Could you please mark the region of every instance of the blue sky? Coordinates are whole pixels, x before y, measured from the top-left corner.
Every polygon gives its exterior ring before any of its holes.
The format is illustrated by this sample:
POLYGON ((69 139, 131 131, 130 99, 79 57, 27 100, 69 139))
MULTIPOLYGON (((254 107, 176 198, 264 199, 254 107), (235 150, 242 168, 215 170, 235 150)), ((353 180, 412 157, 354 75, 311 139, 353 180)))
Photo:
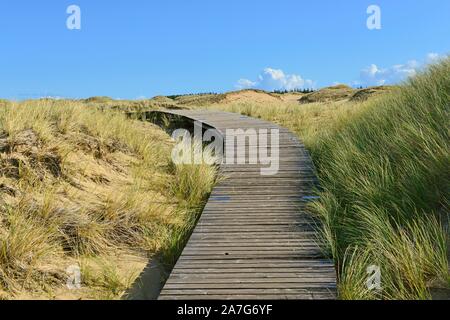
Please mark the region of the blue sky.
POLYGON ((397 82, 413 72, 437 56, 429 53, 444 55, 450 52, 450 0, 408 1, 376 0, 348 0, 344 1, 324 0, 307 1, 297 0, 225 0, 130 0, 126 1, 88 0, 43 0, 37 1, 11 0, 0 2, 0 97, 14 99, 37 98, 43 96, 56 96, 77 98, 98 95, 135 99, 154 95, 233 90, 239 87, 251 86, 272 89, 280 87, 307 86, 324 87, 338 82, 356 85, 367 85, 397 82), (381 9, 382 30, 369 30, 366 25, 368 5, 377 4, 381 9), (67 7, 74 4, 81 8, 81 30, 70 30, 66 27, 67 7))

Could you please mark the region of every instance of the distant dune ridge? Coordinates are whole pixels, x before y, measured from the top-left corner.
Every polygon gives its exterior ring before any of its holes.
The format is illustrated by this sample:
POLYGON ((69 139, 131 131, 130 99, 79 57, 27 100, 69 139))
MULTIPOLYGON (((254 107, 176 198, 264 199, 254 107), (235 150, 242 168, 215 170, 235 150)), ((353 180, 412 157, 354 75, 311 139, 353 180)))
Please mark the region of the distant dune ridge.
POLYGON ((212 93, 186 94, 167 96, 159 95, 149 99, 135 100, 115 100, 109 97, 91 97, 83 100, 83 102, 123 109, 134 110, 161 108, 174 109, 207 106, 215 104, 227 104, 253 102, 258 103, 271 103, 284 102, 304 104, 326 102, 333 102, 345 100, 356 101, 360 102, 383 93, 388 93, 396 88, 393 86, 381 86, 356 89, 343 84, 322 88, 309 93, 305 93, 294 91, 283 93, 270 92, 258 89, 246 89, 221 93, 212 93))
POLYGON ((386 86, 370 87, 362 89, 358 89, 352 88, 346 85, 335 85, 337 86, 326 87, 310 93, 293 92, 281 93, 276 93, 255 89, 246 89, 237 91, 233 91, 221 94, 205 94, 195 95, 197 94, 178 96, 172 99, 164 96, 158 96, 149 100, 157 103, 174 104, 187 107, 192 106, 205 106, 213 104, 246 103, 244 102, 269 103, 274 103, 282 101, 289 102, 297 102, 301 104, 324 102, 331 102, 344 100, 357 101, 364 101, 374 96, 391 91, 396 87, 390 86, 386 86))

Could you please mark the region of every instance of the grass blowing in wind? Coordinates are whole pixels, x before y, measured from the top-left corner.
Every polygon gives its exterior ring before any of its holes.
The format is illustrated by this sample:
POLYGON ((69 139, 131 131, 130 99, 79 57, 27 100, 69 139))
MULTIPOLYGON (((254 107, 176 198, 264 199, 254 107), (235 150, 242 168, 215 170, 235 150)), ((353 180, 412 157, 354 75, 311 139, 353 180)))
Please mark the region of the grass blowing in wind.
POLYGON ((322 200, 314 206, 325 222, 326 233, 333 249, 335 258, 340 267, 340 298, 391 298, 402 299, 431 298, 428 288, 432 281, 449 286, 449 276, 446 247, 448 239, 448 230, 442 225, 449 213, 449 138, 448 126, 450 107, 450 59, 445 59, 404 84, 396 92, 366 104, 361 112, 345 120, 345 125, 339 130, 332 129, 320 134, 312 145, 313 156, 321 178, 323 189, 322 200), (363 281, 367 276, 365 269, 369 264, 381 266, 383 287, 380 292, 368 291, 364 289, 363 281))

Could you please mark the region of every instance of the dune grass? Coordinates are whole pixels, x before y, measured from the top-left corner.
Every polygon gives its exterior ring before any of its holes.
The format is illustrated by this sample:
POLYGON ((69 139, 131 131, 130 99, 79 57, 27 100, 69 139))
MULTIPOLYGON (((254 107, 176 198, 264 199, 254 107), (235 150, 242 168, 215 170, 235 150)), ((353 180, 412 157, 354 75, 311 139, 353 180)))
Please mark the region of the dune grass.
MULTIPOLYGON (((0 102, 0 298, 51 297, 118 299, 134 280, 149 256, 160 253, 169 264, 173 262, 195 222, 200 209, 215 180, 214 168, 206 166, 175 166, 170 160, 171 142, 166 134, 150 124, 129 120, 109 109, 134 109, 134 103, 107 101, 103 98, 86 101, 29 101, 21 103, 0 102), (79 264, 83 275, 83 289, 77 293, 65 291, 66 267, 79 264)), ((342 100, 299 104, 295 102, 245 103, 218 102, 207 107, 240 113, 273 121, 289 128, 300 136, 312 154, 321 182, 320 199, 310 207, 323 221, 323 233, 338 267, 340 299, 430 299, 430 286, 450 286, 449 266, 447 260, 449 232, 443 221, 449 220, 449 165, 450 59, 445 59, 399 87, 363 102, 342 100), (381 268, 381 290, 368 290, 366 283, 370 265, 381 268)), ((139 102, 138 110, 152 107, 139 102)))
POLYGON ((449 286, 449 277, 447 255, 449 232, 442 224, 449 214, 449 154, 450 140, 448 128, 450 107, 450 59, 446 58, 391 92, 362 103, 343 101, 300 105, 291 103, 267 104, 245 103, 241 104, 211 105, 210 108, 223 109, 273 121, 288 127, 299 135, 311 152, 322 186, 321 199, 313 204, 313 209, 322 219, 324 228, 323 232, 330 245, 330 249, 338 266, 340 298, 346 299, 430 299, 429 285, 449 286), (368 290, 366 285, 367 269, 370 265, 380 266, 382 274, 382 287, 380 291, 368 290))
POLYGON ((29 298, 58 298, 108 299, 119 298, 140 272, 150 257, 157 254, 164 256, 169 264, 173 261, 187 235, 190 231, 215 180, 215 168, 206 165, 184 166, 173 165, 170 158, 173 142, 164 131, 148 123, 127 119, 121 114, 92 107, 92 102, 40 100, 19 103, 1 102, 0 107, 0 299, 29 298), (79 265, 82 271, 82 289, 75 292, 65 288, 67 276, 66 269, 72 265, 79 265))

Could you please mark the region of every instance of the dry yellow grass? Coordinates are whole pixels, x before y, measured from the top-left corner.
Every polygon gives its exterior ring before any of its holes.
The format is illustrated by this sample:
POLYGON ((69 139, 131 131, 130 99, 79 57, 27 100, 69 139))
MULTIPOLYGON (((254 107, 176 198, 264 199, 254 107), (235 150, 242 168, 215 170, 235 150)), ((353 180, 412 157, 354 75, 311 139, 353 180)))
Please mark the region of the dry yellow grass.
POLYGON ((92 102, 40 100, 17 103, 3 102, 0 106, 0 298, 8 299, 31 298, 58 299, 62 298, 103 299, 119 298, 134 280, 149 258, 158 253, 172 260, 193 224, 205 198, 214 184, 215 170, 210 166, 181 167, 172 165, 170 157, 173 142, 166 133, 154 125, 127 119, 123 115, 109 110, 101 111, 92 106, 92 102), (72 265, 79 265, 82 270, 82 290, 66 290, 67 268, 72 265), (189 184, 179 184, 185 175, 191 179, 189 184), (191 195, 185 188, 196 188, 195 196, 191 195))

